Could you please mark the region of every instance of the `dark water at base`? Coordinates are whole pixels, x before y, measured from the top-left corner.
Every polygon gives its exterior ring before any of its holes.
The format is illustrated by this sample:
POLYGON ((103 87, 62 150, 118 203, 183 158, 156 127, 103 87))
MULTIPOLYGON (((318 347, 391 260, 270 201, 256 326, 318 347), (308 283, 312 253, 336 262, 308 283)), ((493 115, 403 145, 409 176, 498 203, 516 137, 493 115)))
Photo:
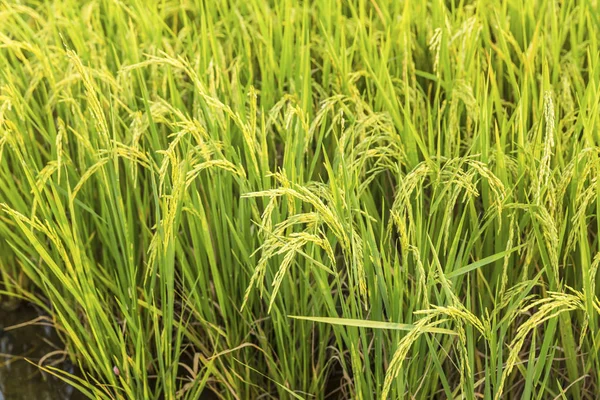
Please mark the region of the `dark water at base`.
MULTIPOLYGON (((48 353, 58 350, 62 350, 61 344, 54 330, 48 326, 30 325, 15 329, 5 330, 12 326, 30 321, 40 316, 34 308, 23 304, 16 311, 7 311, 0 309, 0 400, 29 400, 33 399, 46 400, 77 400, 84 399, 84 396, 71 387, 60 380, 41 371, 35 364, 48 353), (33 364, 23 358, 29 359, 33 364)), ((68 363, 63 363, 56 366, 71 372, 68 363)), ((46 363, 56 360, 61 355, 57 355, 48 359, 46 363)))

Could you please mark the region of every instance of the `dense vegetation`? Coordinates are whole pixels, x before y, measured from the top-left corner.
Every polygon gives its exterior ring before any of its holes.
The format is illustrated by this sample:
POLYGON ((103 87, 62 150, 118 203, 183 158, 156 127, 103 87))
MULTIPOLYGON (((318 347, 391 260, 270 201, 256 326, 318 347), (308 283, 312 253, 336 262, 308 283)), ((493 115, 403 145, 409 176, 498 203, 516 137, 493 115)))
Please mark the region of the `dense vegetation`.
POLYGON ((65 343, 65 353, 83 369, 78 377, 51 366, 63 353, 50 354, 42 367, 74 383, 89 397, 103 399, 196 399, 210 391, 222 399, 309 398, 453 398, 594 399, 600 391, 600 312, 598 267, 600 260, 599 10, 595 0, 562 1, 232 0, 8 0, 0 1, 0 260, 3 302, 16 298, 35 303, 49 315, 65 343))

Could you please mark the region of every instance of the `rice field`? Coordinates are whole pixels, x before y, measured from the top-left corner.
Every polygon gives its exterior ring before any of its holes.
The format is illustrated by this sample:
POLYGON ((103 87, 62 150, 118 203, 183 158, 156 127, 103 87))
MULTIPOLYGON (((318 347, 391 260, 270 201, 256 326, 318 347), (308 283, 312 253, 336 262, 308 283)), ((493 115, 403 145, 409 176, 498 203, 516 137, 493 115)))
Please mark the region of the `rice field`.
POLYGON ((62 378, 90 399, 492 399, 597 399, 600 392, 600 179, 600 10, 596 0, 423 0, 22 0, 0 0, 0 303, 31 303, 45 312, 64 346, 43 359, 39 368, 62 378), (82 371, 72 375, 54 362, 66 357, 82 371))

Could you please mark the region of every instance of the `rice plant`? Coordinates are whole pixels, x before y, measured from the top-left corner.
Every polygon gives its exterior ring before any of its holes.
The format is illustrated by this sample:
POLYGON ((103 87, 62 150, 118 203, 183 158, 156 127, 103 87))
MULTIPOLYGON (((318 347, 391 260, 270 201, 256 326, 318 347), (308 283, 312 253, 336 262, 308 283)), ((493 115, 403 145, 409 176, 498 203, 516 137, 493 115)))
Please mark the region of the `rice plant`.
POLYGON ((1 303, 34 302, 52 319, 79 376, 44 363, 39 367, 67 381, 91 399, 246 399, 476 399, 595 399, 600 391, 600 240, 600 143, 598 113, 600 109, 600 11, 595 1, 289 0, 5 0, 0 2, 0 294, 1 303))

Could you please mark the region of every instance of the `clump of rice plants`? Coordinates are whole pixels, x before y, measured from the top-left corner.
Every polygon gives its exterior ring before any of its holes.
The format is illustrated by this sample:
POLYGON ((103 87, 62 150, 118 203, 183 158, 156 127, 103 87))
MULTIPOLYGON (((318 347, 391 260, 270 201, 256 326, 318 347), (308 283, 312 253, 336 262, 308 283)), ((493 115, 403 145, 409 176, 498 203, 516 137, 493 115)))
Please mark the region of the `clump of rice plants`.
POLYGON ((598 7, 595 1, 546 1, 246 0, 54 0, 0 1, 0 298, 35 302, 52 318, 71 360, 83 370, 77 377, 46 364, 40 367, 65 379, 92 399, 197 399, 210 393, 220 399, 355 399, 452 398, 595 399, 600 391, 600 241, 599 30, 598 7))

